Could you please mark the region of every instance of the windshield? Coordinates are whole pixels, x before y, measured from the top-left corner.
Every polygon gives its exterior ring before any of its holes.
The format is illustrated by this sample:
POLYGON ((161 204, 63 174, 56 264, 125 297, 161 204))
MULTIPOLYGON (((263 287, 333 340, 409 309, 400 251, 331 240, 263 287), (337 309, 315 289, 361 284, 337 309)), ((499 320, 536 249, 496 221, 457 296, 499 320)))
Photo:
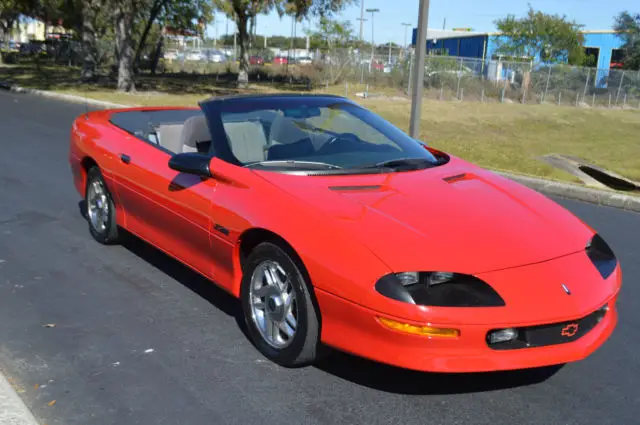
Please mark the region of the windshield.
POLYGON ((282 99, 270 102, 262 100, 240 108, 221 106, 218 116, 230 151, 238 165, 273 170, 287 169, 304 170, 339 170, 352 172, 374 168, 397 168, 408 165, 411 169, 432 167, 439 163, 438 159, 426 149, 423 145, 377 115, 350 102, 333 99, 329 102, 304 101, 299 98, 291 102, 282 99))

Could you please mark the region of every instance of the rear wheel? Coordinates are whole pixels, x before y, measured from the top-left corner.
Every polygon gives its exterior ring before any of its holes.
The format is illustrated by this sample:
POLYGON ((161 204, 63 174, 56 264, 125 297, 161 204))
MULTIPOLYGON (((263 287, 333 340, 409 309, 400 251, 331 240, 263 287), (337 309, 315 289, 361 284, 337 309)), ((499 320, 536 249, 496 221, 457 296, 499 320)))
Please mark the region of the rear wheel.
POLYGON ((112 244, 119 241, 118 227, 116 221, 116 213, 114 203, 98 167, 92 167, 87 174, 87 181, 85 194, 86 214, 90 232, 93 238, 100 243, 105 244, 112 244))
POLYGON ((241 297, 244 317, 251 340, 261 353, 274 362, 287 367, 297 367, 311 364, 316 358, 319 341, 319 316, 313 303, 309 284, 292 258, 284 249, 272 243, 266 242, 257 246, 248 257, 244 267, 241 297))

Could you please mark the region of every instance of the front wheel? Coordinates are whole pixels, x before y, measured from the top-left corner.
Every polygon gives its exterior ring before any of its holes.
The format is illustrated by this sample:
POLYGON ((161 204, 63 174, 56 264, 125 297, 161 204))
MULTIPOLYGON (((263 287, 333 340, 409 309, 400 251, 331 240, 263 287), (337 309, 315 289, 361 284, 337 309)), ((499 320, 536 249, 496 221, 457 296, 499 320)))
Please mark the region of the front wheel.
POLYGON ((286 367, 297 367, 311 364, 316 358, 320 332, 319 315, 312 300, 310 283, 306 281, 301 271, 288 253, 277 245, 266 242, 257 246, 250 254, 243 269, 243 276, 241 298, 244 317, 250 339, 262 354, 274 362, 286 367))
POLYGON ((88 221, 90 233, 95 240, 103 244, 112 244, 118 242, 119 238, 115 207, 112 197, 108 190, 101 173, 98 167, 92 167, 87 174, 86 192, 85 194, 86 216, 88 221))

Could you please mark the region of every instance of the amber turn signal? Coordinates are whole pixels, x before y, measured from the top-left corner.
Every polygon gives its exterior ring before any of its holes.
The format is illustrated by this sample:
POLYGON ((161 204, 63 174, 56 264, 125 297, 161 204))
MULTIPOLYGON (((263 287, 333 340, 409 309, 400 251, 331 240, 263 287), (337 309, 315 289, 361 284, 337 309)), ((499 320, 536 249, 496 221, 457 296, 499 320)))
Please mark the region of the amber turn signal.
POLYGON ((400 322, 390 319, 382 317, 378 317, 379 322, 388 328, 401 332, 421 336, 447 338, 456 338, 460 336, 460 332, 458 329, 448 328, 442 328, 427 326, 418 326, 400 322))

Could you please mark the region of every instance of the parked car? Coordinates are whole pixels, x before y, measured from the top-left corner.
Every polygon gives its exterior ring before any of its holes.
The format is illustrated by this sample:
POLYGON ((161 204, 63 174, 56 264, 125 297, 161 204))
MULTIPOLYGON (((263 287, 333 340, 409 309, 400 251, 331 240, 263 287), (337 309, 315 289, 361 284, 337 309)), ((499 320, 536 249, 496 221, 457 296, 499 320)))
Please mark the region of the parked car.
POLYGON ((214 49, 208 49, 210 50, 206 50, 205 56, 206 54, 207 61, 215 63, 223 63, 227 61, 227 57, 226 56, 222 51, 214 49))
POLYGON ((197 49, 192 49, 194 50, 187 51, 185 55, 185 60, 190 61, 202 61, 205 59, 205 55, 202 51, 197 49))
POLYGON ((179 53, 177 49, 169 49, 164 52, 164 59, 171 60, 176 60, 178 59, 178 55, 179 53))
POLYGON ((302 56, 304 57, 300 57, 296 58, 296 62, 302 65, 307 65, 312 64, 313 60, 311 57, 307 56, 302 56))
POLYGON ((250 56, 249 61, 250 65, 263 65, 264 63, 264 58, 260 56, 252 55, 254 56, 250 56))
POLYGON ((239 300, 240 310, 249 339, 265 357, 288 368, 313 364, 325 345, 379 362, 410 369, 439 372, 477 372, 541 367, 583 360, 604 344, 616 327, 622 276, 621 266, 612 249, 598 233, 553 200, 514 181, 418 141, 368 109, 347 98, 327 95, 276 94, 262 95, 215 96, 192 108, 154 107, 102 110, 83 113, 72 124, 68 157, 74 186, 81 197, 90 235, 100 244, 116 244, 125 234, 137 236, 191 268, 239 300))
POLYGON ((273 58, 272 63, 277 65, 281 65, 289 63, 288 62, 288 58, 283 56, 277 56, 273 58))

